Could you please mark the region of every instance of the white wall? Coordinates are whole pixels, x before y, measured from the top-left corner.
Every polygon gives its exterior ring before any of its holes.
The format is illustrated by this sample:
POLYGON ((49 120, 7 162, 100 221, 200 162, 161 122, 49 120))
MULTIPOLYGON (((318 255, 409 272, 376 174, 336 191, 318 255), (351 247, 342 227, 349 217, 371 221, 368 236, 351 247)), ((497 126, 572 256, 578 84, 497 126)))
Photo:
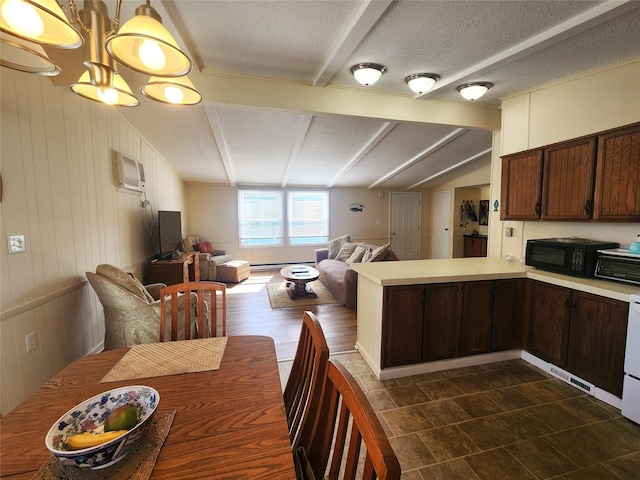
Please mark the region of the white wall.
MULTIPOLYGON (((492 200, 500 198, 501 155, 522 151, 635 123, 640 121, 640 60, 607 69, 603 69, 578 77, 557 82, 551 85, 504 99, 502 105, 502 131, 494 137, 494 147, 491 196, 492 200)), ((525 254, 526 242, 529 238, 540 238, 574 236, 598 240, 617 242, 627 248, 640 232, 640 226, 636 223, 562 222, 507 222, 493 221, 499 216, 496 212, 489 219, 489 256, 512 255, 519 259, 525 254), (504 236, 505 227, 512 227, 515 235, 510 238, 504 236)))
MULTIPOLYGON (((236 258, 249 261, 252 265, 280 263, 305 262, 315 261, 314 249, 319 247, 283 247, 239 248, 239 242, 237 216, 237 188, 217 185, 196 184, 192 183, 187 185, 187 209, 189 213, 189 220, 185 234, 199 234, 212 242, 215 248, 225 250, 236 258)), ((389 191, 380 189, 372 190, 364 188, 330 188, 330 239, 347 233, 356 241, 384 244, 389 242, 389 191), (366 206, 362 212, 356 213, 350 211, 349 206, 356 201, 366 206)))
POLYGON ((85 272, 102 263, 110 263, 125 268, 139 276, 143 259, 155 253, 156 241, 146 230, 158 209, 184 209, 184 188, 182 182, 164 160, 122 119, 117 110, 76 96, 66 88, 54 87, 49 79, 2 69, 1 94, 1 169, 3 192, 1 204, 0 283, 0 346, 1 350, 0 395, 0 412, 6 414, 69 362, 79 357, 102 349, 104 326, 102 307, 86 279, 85 272), (141 196, 116 191, 112 169, 112 150, 121 151, 143 163, 147 179, 147 198, 153 208, 141 209, 141 196), (8 255, 6 235, 25 234, 27 252, 8 255), (36 332, 38 347, 27 354, 25 346, 25 334, 36 332))

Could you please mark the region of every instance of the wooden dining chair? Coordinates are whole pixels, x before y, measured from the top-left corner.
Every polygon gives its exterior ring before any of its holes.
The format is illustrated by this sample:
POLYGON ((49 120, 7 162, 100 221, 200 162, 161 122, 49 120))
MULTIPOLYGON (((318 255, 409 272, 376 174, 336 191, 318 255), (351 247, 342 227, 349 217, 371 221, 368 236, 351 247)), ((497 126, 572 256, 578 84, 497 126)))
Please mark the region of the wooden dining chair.
POLYGON ((301 441, 307 442, 312 427, 310 423, 314 418, 320 402, 321 390, 326 374, 329 356, 329 349, 319 321, 312 312, 306 311, 303 315, 301 331, 296 352, 284 392, 284 400, 292 447, 295 449, 301 441))
POLYGON ((323 391, 321 407, 317 413, 311 440, 308 444, 303 446, 306 459, 316 479, 327 479, 332 480, 361 478, 365 480, 399 480, 401 476, 401 467, 388 439, 372 407, 358 383, 342 364, 333 360, 328 363, 326 382, 323 391))
POLYGON ((161 291, 160 326, 160 342, 167 341, 174 341, 179 339, 204 338, 217 336, 218 312, 218 291, 221 295, 221 310, 222 336, 226 336, 226 285, 222 283, 205 281, 199 281, 176 284, 164 287, 161 291), (166 318, 168 314, 171 325, 171 333, 170 338, 166 338, 166 318), (191 319, 192 303, 196 302, 196 312, 197 318, 191 319), (185 302, 183 312, 180 316, 178 306, 180 302, 185 302), (171 305, 166 309, 166 304, 168 297, 171 305), (181 326, 180 320, 184 322, 181 326))

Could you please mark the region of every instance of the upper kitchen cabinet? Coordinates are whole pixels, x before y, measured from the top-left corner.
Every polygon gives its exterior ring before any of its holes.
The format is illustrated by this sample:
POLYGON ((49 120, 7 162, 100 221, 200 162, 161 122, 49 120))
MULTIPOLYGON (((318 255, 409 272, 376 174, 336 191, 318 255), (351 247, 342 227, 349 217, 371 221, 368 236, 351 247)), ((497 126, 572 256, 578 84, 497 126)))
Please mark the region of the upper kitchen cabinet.
POLYGON ((501 220, 596 221, 616 221, 635 222, 640 221, 640 123, 635 125, 530 151, 513 154, 502 157, 501 220))
POLYGON ((602 221, 640 221, 640 123, 626 129, 606 133, 598 136, 598 160, 595 187, 595 202, 594 219, 602 221))
POLYGON ((543 150, 536 150, 506 156, 502 158, 501 207, 501 220, 536 220, 540 219, 543 150))
POLYGON ((590 220, 593 212, 593 197, 596 145, 596 138, 590 138, 545 148, 543 155, 543 172, 541 218, 545 220, 590 220))

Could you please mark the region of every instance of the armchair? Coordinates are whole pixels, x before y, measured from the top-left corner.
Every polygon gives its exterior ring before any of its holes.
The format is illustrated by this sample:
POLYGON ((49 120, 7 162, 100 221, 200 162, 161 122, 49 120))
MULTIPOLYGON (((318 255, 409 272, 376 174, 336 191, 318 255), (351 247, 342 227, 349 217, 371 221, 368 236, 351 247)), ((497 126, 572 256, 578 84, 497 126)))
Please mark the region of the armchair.
MULTIPOLYGON (((133 346, 138 344, 159 342, 160 310, 160 290, 167 285, 161 284, 153 284, 145 287, 133 276, 114 266, 107 264, 101 264, 96 268, 96 272, 86 272, 87 277, 104 308, 105 326, 104 350, 108 350, 133 346)), ((197 321, 196 301, 192 301, 191 320, 191 338, 195 338, 197 321)), ((178 297, 178 303, 179 316, 184 317, 184 297, 178 297)), ((209 321, 209 311, 205 308, 204 314, 207 324, 209 321)), ((177 336, 184 340, 184 326, 177 336)), ((170 315, 171 304, 168 299, 166 309, 170 315)))
MULTIPOLYGON (((217 266, 233 260, 233 256, 228 254, 223 250, 214 250, 212 255, 211 253, 199 252, 200 266, 200 280, 217 281, 217 266)), ((188 235, 183 241, 183 250, 186 252, 191 252, 195 251, 194 247, 197 243, 207 241, 199 235, 188 235)))

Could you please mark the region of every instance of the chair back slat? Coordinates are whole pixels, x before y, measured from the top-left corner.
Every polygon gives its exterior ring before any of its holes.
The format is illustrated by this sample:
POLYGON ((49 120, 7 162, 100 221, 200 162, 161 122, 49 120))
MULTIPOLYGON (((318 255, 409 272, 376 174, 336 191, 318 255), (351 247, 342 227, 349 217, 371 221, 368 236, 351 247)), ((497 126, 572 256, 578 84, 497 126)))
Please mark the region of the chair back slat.
POLYGON ((222 328, 222 336, 226 336, 226 285, 218 282, 199 281, 175 284, 165 287, 161 291, 160 318, 160 328, 159 337, 160 341, 173 341, 184 338, 186 341, 192 338, 192 327, 195 322, 196 338, 217 337, 218 313, 218 291, 221 298, 221 307, 220 312, 222 328), (166 322, 170 322, 170 338, 165 338, 166 322), (193 306, 195 306, 195 318, 192 317, 193 306), (171 304, 167 311, 167 298, 171 304))
POLYGON ((322 384, 323 384, 329 357, 329 350, 320 323, 314 314, 308 311, 304 312, 298 345, 284 393, 284 399, 291 443, 294 448, 302 442, 308 441, 313 425, 311 424, 319 407, 322 384))
POLYGON ((400 464, 377 417, 360 386, 343 365, 335 361, 329 361, 321 406, 317 412, 310 441, 303 445, 309 462, 316 478, 328 478, 329 480, 362 478, 364 480, 399 480, 401 475, 400 464))

